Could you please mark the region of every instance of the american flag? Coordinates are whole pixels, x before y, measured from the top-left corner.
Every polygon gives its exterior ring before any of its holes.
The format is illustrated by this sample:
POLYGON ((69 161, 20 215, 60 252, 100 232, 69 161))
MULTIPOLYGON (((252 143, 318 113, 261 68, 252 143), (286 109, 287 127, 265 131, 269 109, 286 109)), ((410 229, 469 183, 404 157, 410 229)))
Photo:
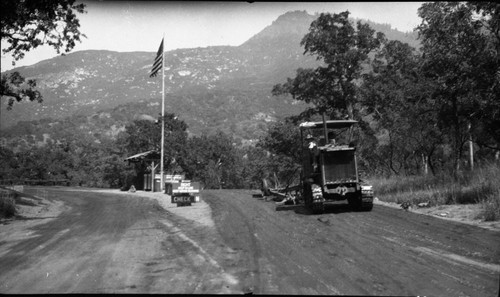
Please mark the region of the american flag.
POLYGON ((155 77, 158 73, 158 71, 162 68, 163 54, 163 38, 159 48, 155 59, 153 65, 152 69, 150 73, 150 77, 155 77))

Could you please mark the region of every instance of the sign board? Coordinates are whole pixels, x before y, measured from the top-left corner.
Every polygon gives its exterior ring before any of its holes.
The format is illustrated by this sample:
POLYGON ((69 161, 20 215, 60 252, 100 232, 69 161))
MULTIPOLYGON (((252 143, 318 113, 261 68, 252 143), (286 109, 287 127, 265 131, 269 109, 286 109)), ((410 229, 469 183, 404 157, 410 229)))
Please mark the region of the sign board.
POLYGON ((189 180, 182 180, 177 183, 171 183, 167 184, 169 189, 167 193, 171 195, 171 203, 177 203, 178 206, 188 206, 192 203, 201 201, 198 193, 200 192, 200 186, 199 182, 192 182, 189 180))
MULTIPOLYGON (((165 182, 175 182, 173 183, 179 182, 179 181, 184 179, 184 175, 176 174, 177 175, 165 174, 164 177, 165 182)), ((161 179, 161 174, 155 174, 155 179, 161 179)))
POLYGON ((189 193, 199 193, 200 189, 200 187, 199 182, 192 182, 188 180, 183 180, 178 183, 172 184, 172 194, 189 193))
POLYGON ((171 203, 176 203, 182 205, 191 205, 191 203, 201 202, 200 201, 200 197, 198 196, 188 195, 184 194, 182 195, 172 195, 171 198, 171 203))
POLYGON ((171 203, 186 203, 191 204, 189 203, 195 202, 195 197, 193 196, 172 196, 171 199, 171 203))

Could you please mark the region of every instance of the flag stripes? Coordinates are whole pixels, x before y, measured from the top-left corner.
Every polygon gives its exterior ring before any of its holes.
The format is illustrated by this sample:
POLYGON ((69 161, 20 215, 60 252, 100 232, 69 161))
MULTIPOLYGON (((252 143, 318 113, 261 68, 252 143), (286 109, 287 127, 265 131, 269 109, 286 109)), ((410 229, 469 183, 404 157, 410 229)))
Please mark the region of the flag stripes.
POLYGON ((162 68, 163 56, 163 43, 164 41, 163 38, 159 48, 150 73, 150 77, 156 77, 156 74, 157 76, 159 70, 162 68))

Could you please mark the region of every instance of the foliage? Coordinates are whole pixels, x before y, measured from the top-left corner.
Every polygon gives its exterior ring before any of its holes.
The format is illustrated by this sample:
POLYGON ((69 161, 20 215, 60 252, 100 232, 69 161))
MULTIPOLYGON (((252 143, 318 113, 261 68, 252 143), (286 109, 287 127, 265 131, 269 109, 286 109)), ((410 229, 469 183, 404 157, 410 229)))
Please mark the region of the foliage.
POLYGON ((481 214, 480 217, 481 218, 485 221, 499 221, 500 219, 500 191, 497 192, 497 193, 490 195, 483 201, 481 203, 483 209, 481 214))
POLYGON ((189 139, 185 148, 186 154, 182 161, 182 166, 185 170, 188 178, 201 181, 206 187, 210 189, 226 187, 233 188, 238 187, 239 183, 235 174, 238 167, 236 163, 238 158, 236 149, 233 144, 235 139, 221 131, 217 131, 214 135, 209 135, 195 136, 189 139))
POLYGON ((115 154, 110 156, 104 157, 102 169, 103 171, 103 180, 106 181, 111 188, 117 188, 126 187, 132 184, 136 174, 135 170, 126 164, 123 159, 120 155, 115 154))
POLYGON ((81 36, 86 37, 79 30, 80 24, 75 12, 81 13, 85 12, 85 4, 74 4, 75 0, 38 1, 34 0, 26 0, 22 1, 14 0, 5 0, 0 3, 1 17, 0 26, 2 41, 8 42, 9 46, 2 49, 3 54, 11 53, 15 60, 22 59, 27 51, 34 49, 43 44, 46 44, 54 48, 59 55, 62 48, 67 52, 71 51, 74 47, 76 41, 80 41, 81 36))
POLYGON ((463 152, 462 146, 468 137, 468 125, 472 126, 471 134, 485 145, 500 149, 499 133, 500 104, 498 100, 500 96, 500 61, 498 57, 500 53, 499 21, 498 16, 500 9, 499 5, 477 2, 434 2, 423 4, 418 11, 419 15, 422 19, 422 23, 417 29, 422 42, 423 59, 422 64, 422 70, 428 78, 436 81, 436 87, 432 95, 435 101, 441 126, 448 129, 448 133, 452 138, 455 171, 459 169, 460 162, 463 152))
POLYGON ((349 11, 338 14, 322 13, 316 20, 312 22, 308 32, 304 37, 301 42, 305 49, 304 54, 316 55, 317 59, 324 62, 324 66, 320 66, 315 69, 305 69, 299 68, 294 79, 288 78, 286 83, 275 85, 273 89, 273 95, 291 94, 294 99, 308 103, 312 103, 314 107, 308 109, 302 114, 306 118, 318 113, 329 112, 334 116, 341 117, 345 116, 354 120, 354 107, 357 102, 356 95, 360 77, 363 69, 362 65, 369 59, 369 54, 380 47, 386 39, 381 32, 376 34, 369 26, 358 21, 356 29, 348 19, 349 11))
MULTIPOLYGON (((54 48, 59 55, 63 47, 66 53, 71 51, 83 35, 79 29, 80 25, 75 13, 85 13, 85 4, 74 4, 75 0, 62 0, 48 1, 26 0, 22 1, 14 0, 2 0, 0 4, 1 17, 0 26, 2 45, 5 41, 9 45, 1 50, 3 54, 10 53, 14 59, 13 64, 24 57, 25 53, 41 45, 46 44, 54 48)), ((42 102, 43 99, 39 91, 35 90, 36 84, 35 80, 28 80, 24 86, 25 78, 16 71, 7 75, 2 75, 0 83, 0 97, 8 97, 8 109, 11 109, 15 101, 27 100, 42 102)))
POLYGON ((15 196, 16 194, 4 189, 0 188, 0 218, 4 218, 2 217, 8 218, 14 216, 16 213, 14 194, 15 196))
POLYGON ((435 84, 421 73, 419 66, 421 62, 421 56, 411 47, 398 41, 389 41, 377 55, 372 65, 372 70, 363 76, 364 80, 361 89, 362 104, 366 107, 366 111, 377 124, 373 129, 379 136, 379 144, 374 153, 380 157, 378 162, 374 165, 379 168, 378 173, 389 172, 393 174, 416 174, 425 172, 421 169, 428 165, 434 173, 435 166, 433 161, 437 150, 442 141, 442 132, 437 127, 437 110, 430 94, 435 88, 435 84))
POLYGON ((249 146, 243 149, 242 150, 243 155, 241 159, 243 163, 243 169, 241 175, 243 179, 243 188, 254 189, 259 189, 262 183, 262 179, 270 177, 271 170, 268 169, 268 165, 269 155, 265 150, 258 147, 249 146))
POLYGON ((39 91, 35 89, 36 87, 36 81, 31 79, 26 81, 26 79, 17 72, 12 72, 12 73, 1 76, 0 83, 0 95, 8 98, 8 102, 7 109, 11 109, 15 101, 19 102, 25 99, 32 101, 38 101, 40 104, 43 100, 43 98, 39 91))
MULTIPOLYGON (((136 120, 125 127, 125 132, 119 136, 118 142, 124 152, 130 156, 140 153, 152 150, 161 152, 161 141, 162 119, 160 116, 157 121, 147 120, 136 120)), ((170 113, 166 113, 163 119, 164 123, 164 141, 165 145, 164 150, 165 170, 174 170, 178 159, 183 155, 183 151, 186 145, 187 137, 187 124, 183 121, 178 119, 177 115, 170 113)))
MULTIPOLYGON (((341 21, 347 14, 326 17, 322 15, 312 24, 309 32, 301 42, 306 48, 305 53, 315 53, 325 64, 315 69, 298 69, 296 77, 273 88, 273 95, 291 94, 294 99, 314 105, 297 118, 308 118, 317 113, 328 112, 331 118, 342 118, 346 117, 360 119, 361 128, 358 134, 361 138, 358 149, 361 165, 373 176, 393 176, 385 182, 379 178, 374 180, 376 192, 388 199, 411 200, 416 203, 430 201, 434 204, 467 203, 483 203, 485 207, 485 217, 496 217, 498 201, 498 181, 487 177, 498 176, 498 164, 493 165, 494 171, 485 176, 480 172, 489 166, 484 164, 500 153, 499 137, 500 133, 499 51, 500 47, 499 5, 485 2, 433 2, 422 5, 418 12, 424 21, 417 29, 422 45, 419 51, 400 41, 386 40, 380 35, 372 39, 374 46, 362 55, 357 56, 347 49, 353 43, 346 37, 356 31, 341 21), (474 140, 475 161, 481 169, 472 171, 459 171, 460 164, 464 164, 465 143, 474 140), (335 22, 344 24, 339 31, 335 26, 335 22), (354 61, 351 76, 349 63, 354 61), (362 57, 357 60, 348 57, 362 57), (428 175, 428 168, 433 175, 428 175)), ((271 128, 266 137, 287 143, 284 139, 289 132, 271 128)), ((284 157, 290 155, 268 140, 264 147, 284 157)), ((363 36, 374 36, 372 32, 363 36)))
POLYGON ((282 155, 290 158, 294 163, 301 164, 301 144, 300 131, 297 124, 286 118, 285 120, 276 122, 270 125, 266 135, 261 138, 257 144, 257 146, 269 151, 273 154, 282 155))
POLYGON ((465 204, 480 203, 487 207, 490 203, 492 207, 499 196, 500 190, 500 167, 494 163, 485 164, 473 171, 464 172, 459 175, 457 180, 451 175, 442 173, 434 176, 431 175, 414 177, 394 176, 390 178, 371 178, 370 181, 375 187, 378 198, 384 201, 400 203, 407 201, 416 204, 423 202, 430 202, 431 206, 449 204, 465 204))
MULTIPOLYGON (((133 168, 120 161, 130 156, 141 153, 153 150, 154 151, 161 152, 161 144, 162 118, 159 116, 157 120, 152 119, 148 120, 136 120, 127 125, 124 131, 119 134, 114 144, 114 155, 105 157, 106 162, 104 174, 107 180, 112 184, 118 186, 128 186, 133 183, 134 177, 142 177, 142 174, 151 170, 145 162, 139 162, 134 164, 133 168)), ((179 164, 181 164, 185 151, 187 140, 187 124, 172 113, 166 113, 163 118, 164 124, 164 172, 175 172, 180 173, 183 171, 179 164)))
POLYGON ((122 157, 116 150, 113 142, 105 139, 97 142, 91 136, 77 132, 55 141, 51 140, 40 146, 35 145, 20 149, 14 152, 6 148, 0 149, 0 179, 7 180, 66 180, 72 185, 103 187, 116 187, 126 184, 130 171, 122 157))
MULTIPOLYGON (((349 12, 345 11, 339 14, 321 14, 311 25, 308 32, 301 41, 305 54, 315 55, 317 60, 323 63, 315 69, 297 69, 296 78, 288 78, 286 83, 275 85, 272 92, 275 96, 290 94, 295 99, 312 105, 298 116, 292 117, 293 122, 303 119, 312 119, 315 115, 326 113, 331 119, 357 118, 360 122, 361 130, 357 131, 360 138, 364 140, 361 151, 373 151, 374 140, 373 134, 363 120, 362 116, 364 108, 360 103, 359 86, 367 64, 373 59, 373 55, 386 41, 384 34, 373 30, 368 24, 364 24, 358 21, 355 28, 348 18, 349 12)), ((291 163, 285 162, 289 167, 292 163, 301 164, 301 159, 299 150, 301 146, 298 140, 298 129, 285 128, 280 131, 280 123, 269 129, 268 135, 260 141, 260 145, 274 153, 292 158, 291 163), (295 141, 288 139, 293 130, 295 141)), ((360 163, 364 169, 370 162, 369 158, 360 157, 360 163)))

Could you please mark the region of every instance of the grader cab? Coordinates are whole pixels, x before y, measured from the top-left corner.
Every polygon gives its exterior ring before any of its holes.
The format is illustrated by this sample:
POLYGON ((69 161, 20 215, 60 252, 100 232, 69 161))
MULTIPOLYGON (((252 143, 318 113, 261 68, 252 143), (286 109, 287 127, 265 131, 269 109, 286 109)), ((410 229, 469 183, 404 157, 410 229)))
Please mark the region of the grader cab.
POLYGON ((359 177, 356 156, 356 148, 352 139, 353 127, 358 121, 350 120, 332 120, 319 122, 305 122, 300 124, 303 161, 302 168, 302 194, 305 205, 315 213, 323 213, 325 204, 336 201, 347 200, 352 209, 370 211, 373 207, 373 190, 371 185, 364 184, 359 177))

